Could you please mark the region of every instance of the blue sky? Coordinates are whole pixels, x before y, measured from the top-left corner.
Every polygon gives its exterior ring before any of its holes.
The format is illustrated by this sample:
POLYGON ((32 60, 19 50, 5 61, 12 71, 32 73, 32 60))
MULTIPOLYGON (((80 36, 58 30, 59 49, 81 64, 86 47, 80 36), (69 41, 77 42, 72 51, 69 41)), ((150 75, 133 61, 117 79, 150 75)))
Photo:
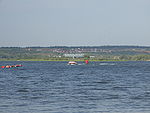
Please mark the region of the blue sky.
POLYGON ((149 46, 150 44, 150 0, 0 0, 0 46, 62 46, 91 46, 114 45, 130 45, 149 46))

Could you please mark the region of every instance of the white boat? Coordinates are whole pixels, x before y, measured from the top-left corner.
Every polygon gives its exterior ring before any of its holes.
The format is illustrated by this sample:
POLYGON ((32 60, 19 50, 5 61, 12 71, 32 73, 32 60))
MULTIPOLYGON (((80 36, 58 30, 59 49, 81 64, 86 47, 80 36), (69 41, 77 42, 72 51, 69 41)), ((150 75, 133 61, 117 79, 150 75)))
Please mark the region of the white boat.
POLYGON ((69 60, 68 65, 76 65, 78 63, 74 61, 70 61, 69 60))

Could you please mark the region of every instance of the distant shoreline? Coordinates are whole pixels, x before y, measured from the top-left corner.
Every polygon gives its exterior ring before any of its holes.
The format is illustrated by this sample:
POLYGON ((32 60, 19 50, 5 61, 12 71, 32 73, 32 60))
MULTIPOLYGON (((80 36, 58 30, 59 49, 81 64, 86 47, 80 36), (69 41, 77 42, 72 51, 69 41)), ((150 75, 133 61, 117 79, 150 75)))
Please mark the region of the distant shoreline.
POLYGON ((0 61, 72 61, 70 60, 79 61, 85 61, 83 60, 88 59, 91 61, 150 61, 150 47, 131 46, 102 46, 94 47, 96 46, 90 47, 71 47, 61 46, 57 47, 28 47, 24 48, 8 47, 1 47, 0 50, 0 61))
MULTIPOLYGON (((18 59, 20 60, 16 59, 6 59, 8 60, 4 59, 2 60, 1 58, 0 61, 58 61, 63 62, 67 61, 65 62, 70 61, 75 61, 84 62, 85 60, 76 59, 64 60, 52 60, 38 59, 18 59)), ((107 61, 105 62, 110 61, 150 61, 150 60, 88 60, 92 62, 99 61, 107 61)))

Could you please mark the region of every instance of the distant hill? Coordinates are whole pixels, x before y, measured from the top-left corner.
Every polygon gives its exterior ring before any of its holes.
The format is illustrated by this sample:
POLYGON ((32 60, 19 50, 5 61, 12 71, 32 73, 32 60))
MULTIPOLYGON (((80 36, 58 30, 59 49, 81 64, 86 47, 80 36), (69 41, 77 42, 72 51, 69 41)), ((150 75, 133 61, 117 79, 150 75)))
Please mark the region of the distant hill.
POLYGON ((68 58, 63 55, 65 54, 84 54, 84 58, 79 58, 81 59, 88 58, 92 60, 149 60, 150 58, 150 47, 146 46, 75 46, 71 47, 67 46, 52 46, 48 47, 0 47, 0 60, 19 60, 23 59, 26 60, 30 59, 32 60, 36 59, 43 60, 69 60, 72 58, 68 58))

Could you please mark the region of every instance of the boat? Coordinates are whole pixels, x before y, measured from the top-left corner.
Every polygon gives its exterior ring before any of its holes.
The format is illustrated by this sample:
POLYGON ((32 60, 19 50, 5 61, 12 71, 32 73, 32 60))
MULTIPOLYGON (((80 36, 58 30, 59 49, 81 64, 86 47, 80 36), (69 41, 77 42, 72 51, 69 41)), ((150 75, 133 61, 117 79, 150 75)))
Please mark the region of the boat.
POLYGON ((7 68, 18 67, 22 67, 22 65, 20 64, 16 64, 18 65, 11 65, 1 66, 1 68, 7 68))
POLYGON ((87 60, 85 60, 85 64, 88 64, 90 62, 87 60))
POLYGON ((69 61, 68 64, 69 65, 77 65, 77 62, 73 61, 69 61))

